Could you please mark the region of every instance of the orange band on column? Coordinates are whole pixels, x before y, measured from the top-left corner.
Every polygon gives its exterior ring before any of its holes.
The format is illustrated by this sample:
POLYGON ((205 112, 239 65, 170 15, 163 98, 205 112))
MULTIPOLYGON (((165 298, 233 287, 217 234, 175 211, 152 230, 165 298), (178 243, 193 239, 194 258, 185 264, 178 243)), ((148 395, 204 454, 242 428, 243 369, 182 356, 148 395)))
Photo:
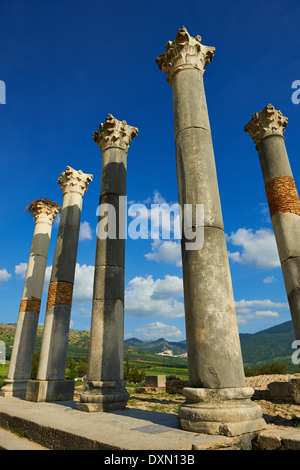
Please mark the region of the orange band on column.
POLYGON ((291 177, 283 177, 278 177, 271 180, 265 185, 266 194, 269 206, 271 216, 280 211, 283 212, 288 212, 296 214, 300 216, 300 203, 298 194, 294 179, 291 177))
POLYGON ((59 281, 57 282, 51 282, 49 285, 48 297, 47 302, 47 310, 51 307, 57 305, 66 305, 71 306, 72 302, 73 284, 65 281, 59 281))
POLYGON ((23 299, 25 300, 21 300, 19 311, 20 312, 34 312, 38 314, 39 314, 40 311, 41 301, 40 299, 23 299))

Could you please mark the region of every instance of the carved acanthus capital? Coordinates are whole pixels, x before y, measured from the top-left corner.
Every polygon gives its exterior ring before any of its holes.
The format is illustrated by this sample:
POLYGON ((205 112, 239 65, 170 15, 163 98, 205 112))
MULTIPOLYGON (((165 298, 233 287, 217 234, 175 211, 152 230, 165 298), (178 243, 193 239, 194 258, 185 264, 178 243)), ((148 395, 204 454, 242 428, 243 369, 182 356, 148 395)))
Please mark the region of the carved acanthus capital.
POLYGON ((285 131, 288 121, 287 117, 284 117, 281 112, 277 110, 269 103, 262 111, 258 113, 254 113, 251 119, 248 123, 244 128, 245 132, 247 132, 253 139, 256 146, 261 139, 267 136, 272 135, 283 135, 285 131))
POLYGON ((60 205, 55 202, 45 198, 41 199, 37 199, 30 204, 26 209, 27 212, 31 213, 36 223, 45 219, 51 224, 60 210, 60 205))
POLYGON ((60 186, 63 193, 71 192, 75 192, 80 193, 82 197, 88 189, 88 185, 93 179, 93 175, 83 173, 80 169, 79 171, 75 170, 69 166, 67 166, 66 171, 61 174, 61 177, 58 178, 58 183, 60 186))
POLYGON ((130 144, 133 138, 137 136, 139 130, 135 127, 129 126, 126 121, 120 121, 115 118, 109 113, 105 122, 100 124, 98 131, 93 133, 93 137, 94 141, 98 144, 102 151, 109 147, 118 147, 128 152, 130 144))
POLYGON ((215 48, 201 44, 201 36, 197 35, 195 38, 191 37, 184 26, 178 30, 178 32, 173 42, 170 41, 165 45, 166 51, 155 60, 161 70, 167 74, 167 80, 172 85, 172 76, 175 71, 185 68, 195 68, 204 73, 205 66, 212 61, 215 52, 215 48))

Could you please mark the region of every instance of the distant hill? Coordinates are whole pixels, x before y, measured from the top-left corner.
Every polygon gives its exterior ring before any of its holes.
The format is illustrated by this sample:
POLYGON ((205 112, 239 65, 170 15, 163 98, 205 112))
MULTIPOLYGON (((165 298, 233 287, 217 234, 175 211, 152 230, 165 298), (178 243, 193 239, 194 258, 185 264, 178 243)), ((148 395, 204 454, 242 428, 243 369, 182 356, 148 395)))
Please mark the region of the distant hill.
MULTIPOLYGON (((291 372, 300 371, 300 366, 293 365, 291 361, 291 355, 295 350, 290 347, 295 339, 294 331, 292 321, 288 321, 267 329, 258 332, 253 334, 240 334, 240 339, 244 365, 248 367, 258 367, 267 364, 278 362, 287 364, 291 372)), ((175 356, 186 352, 186 341, 176 342, 171 342, 162 338, 154 341, 142 341, 136 338, 125 339, 125 344, 134 346, 139 349, 157 354, 166 350, 171 350, 175 356)))
MULTIPOLYGON (((294 351, 291 346, 295 338, 292 321, 286 322, 253 334, 240 334, 240 338, 243 357, 245 367, 259 367, 265 364, 270 364, 275 362, 287 364, 290 372, 300 371, 300 365, 293 365, 291 361, 291 356, 294 351)), ((148 363, 153 362, 157 363, 170 364, 175 367, 175 362, 177 367, 182 367, 187 364, 187 359, 183 357, 177 357, 159 356, 156 354, 168 351, 172 351, 173 356, 180 356, 187 352, 186 340, 178 342, 172 342, 162 338, 151 341, 143 341, 137 338, 129 338, 124 341, 124 358, 132 361, 142 363, 148 363)), ((68 355, 78 361, 88 355, 89 345, 89 332, 84 331, 70 330, 69 338, 68 355)), ((14 324, 0 324, 0 340, 4 341, 6 345, 6 353, 8 358, 10 357, 16 325, 14 324)), ((41 346, 43 327, 39 325, 35 346, 35 351, 39 351, 41 346)))
POLYGON ((136 338, 129 338, 123 342, 128 345, 134 346, 140 349, 151 352, 155 354, 164 352, 165 351, 172 351, 173 355, 180 355, 186 353, 187 349, 186 345, 186 341, 176 342, 170 342, 163 338, 159 338, 158 340, 150 341, 142 341, 136 338))

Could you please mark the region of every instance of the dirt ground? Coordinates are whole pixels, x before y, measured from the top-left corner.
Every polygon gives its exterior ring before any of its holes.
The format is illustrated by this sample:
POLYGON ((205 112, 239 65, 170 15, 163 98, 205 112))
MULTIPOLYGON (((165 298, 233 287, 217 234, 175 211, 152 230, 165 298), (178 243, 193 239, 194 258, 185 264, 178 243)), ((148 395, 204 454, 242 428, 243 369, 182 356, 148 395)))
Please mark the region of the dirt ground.
MULTIPOLYGON (((130 398, 127 404, 127 408, 136 408, 145 410, 169 413, 177 414, 178 408, 185 400, 184 396, 180 394, 171 394, 164 392, 153 392, 141 393, 138 386, 127 386, 130 398)), ((296 428, 298 427, 300 432, 300 406, 293 403, 282 403, 261 399, 255 401, 261 406, 263 413, 263 417, 267 424, 278 426, 284 426, 296 428)), ((260 376, 250 377, 246 379, 246 385, 252 387, 256 390, 267 390, 268 383, 275 381, 286 381, 295 376, 285 375, 271 375, 269 376, 260 376)), ((81 387, 76 387, 76 391, 75 400, 79 400, 81 387)))

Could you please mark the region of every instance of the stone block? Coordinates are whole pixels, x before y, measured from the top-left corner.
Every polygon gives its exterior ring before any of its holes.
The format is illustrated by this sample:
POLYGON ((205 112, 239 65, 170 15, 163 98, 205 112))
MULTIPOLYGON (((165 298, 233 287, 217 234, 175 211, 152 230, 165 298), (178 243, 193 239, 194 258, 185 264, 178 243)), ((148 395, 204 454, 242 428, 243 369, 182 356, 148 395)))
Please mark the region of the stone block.
POLYGON ((36 402, 45 402, 68 401, 72 401, 74 394, 74 385, 75 385, 73 380, 52 380, 47 381, 39 380, 30 380, 27 385, 26 400, 36 402))
POLYGON ((148 387, 165 387, 166 385, 166 376, 164 375, 150 375, 145 377, 145 386, 148 387))
POLYGON ((292 378, 289 383, 289 392, 294 403, 299 404, 300 406, 300 378, 292 378))
POLYGON ((268 384, 268 387, 270 395, 270 399, 273 400, 277 400, 275 401, 281 400, 285 402, 291 402, 292 398, 289 391, 289 382, 283 382, 277 381, 279 382, 272 382, 268 384))

